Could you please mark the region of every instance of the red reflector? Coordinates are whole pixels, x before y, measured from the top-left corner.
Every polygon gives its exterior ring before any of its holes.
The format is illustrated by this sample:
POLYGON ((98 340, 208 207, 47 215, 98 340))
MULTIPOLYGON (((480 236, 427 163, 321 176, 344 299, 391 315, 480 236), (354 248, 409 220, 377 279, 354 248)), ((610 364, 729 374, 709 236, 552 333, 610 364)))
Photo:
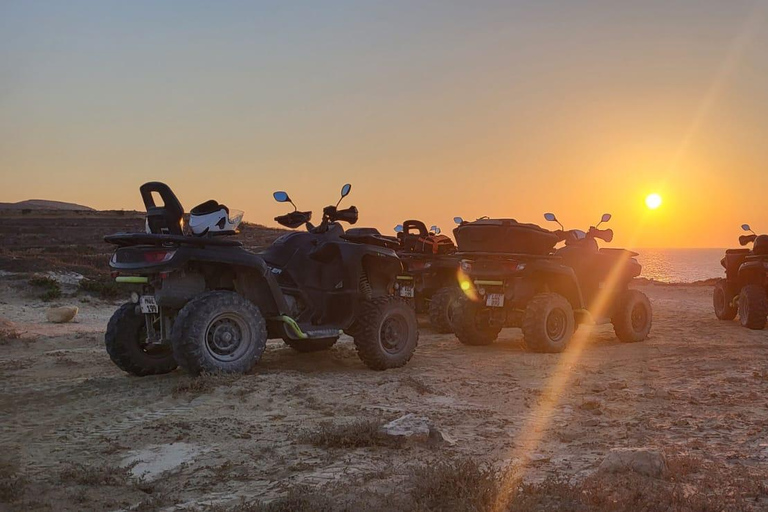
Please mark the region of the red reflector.
POLYGON ((165 261, 169 259, 173 254, 173 252, 167 251, 147 251, 143 252, 144 260, 151 263, 157 263, 165 261))
POLYGON ((120 273, 115 271, 116 272, 111 272, 111 274, 110 274, 112 278, 114 278, 118 277, 120 273))
POLYGON ((168 272, 163 272, 159 274, 159 275, 161 279, 165 279, 168 278, 169 274, 168 272))

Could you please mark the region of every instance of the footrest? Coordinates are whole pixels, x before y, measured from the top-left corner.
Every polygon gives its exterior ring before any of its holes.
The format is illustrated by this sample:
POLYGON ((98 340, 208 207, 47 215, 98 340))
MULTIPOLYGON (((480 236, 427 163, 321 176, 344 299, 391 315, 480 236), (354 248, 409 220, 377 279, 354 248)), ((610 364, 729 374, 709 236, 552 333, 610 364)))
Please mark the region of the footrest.
POLYGON ((319 329, 321 330, 304 331, 308 338, 312 339, 325 338, 336 337, 340 336, 341 332, 337 329, 319 329))

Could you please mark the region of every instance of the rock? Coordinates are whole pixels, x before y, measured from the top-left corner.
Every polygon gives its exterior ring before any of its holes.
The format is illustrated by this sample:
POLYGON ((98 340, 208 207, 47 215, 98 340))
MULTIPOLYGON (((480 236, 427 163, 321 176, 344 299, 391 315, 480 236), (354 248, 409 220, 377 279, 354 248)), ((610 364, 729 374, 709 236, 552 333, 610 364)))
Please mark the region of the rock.
POLYGON ((613 473, 619 473, 632 472, 655 478, 661 478, 668 469, 666 459, 662 453, 656 450, 645 448, 618 448, 612 450, 599 466, 598 471, 613 473))
POLYGON ((409 413, 380 427, 380 432, 386 435, 403 438, 409 440, 414 440, 427 441, 429 437, 431 424, 428 419, 424 417, 419 417, 414 414, 409 413))
POLYGON ((441 446, 445 445, 452 446, 456 444, 456 440, 441 430, 432 425, 428 418, 409 413, 380 427, 380 432, 386 435, 405 440, 408 442, 422 442, 434 446, 441 446))
POLYGON ((428 444, 432 446, 453 446, 457 444, 457 440, 443 431, 433 426, 430 426, 428 441, 428 444))
POLYGON ((49 322, 58 323, 64 323, 71 322, 76 316, 78 312, 78 308, 75 306, 65 306, 61 307, 49 308, 46 313, 46 317, 49 322))

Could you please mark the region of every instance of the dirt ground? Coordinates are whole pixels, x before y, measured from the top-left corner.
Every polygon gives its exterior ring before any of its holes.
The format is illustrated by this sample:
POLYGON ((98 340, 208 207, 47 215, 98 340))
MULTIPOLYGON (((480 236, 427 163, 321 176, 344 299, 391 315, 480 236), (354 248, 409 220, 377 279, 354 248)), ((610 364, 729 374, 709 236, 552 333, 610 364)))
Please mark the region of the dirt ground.
MULTIPOLYGON (((467 457, 497 466, 518 466, 525 481, 539 481, 553 474, 579 479, 593 473, 612 447, 649 447, 702 465, 749 473, 751 480, 768 482, 768 331, 750 331, 733 322, 716 321, 710 305, 710 286, 641 286, 653 302, 655 323, 648 341, 629 345, 618 342, 609 326, 581 327, 573 344, 565 354, 533 354, 521 348, 521 331, 507 328, 492 347, 464 347, 451 335, 438 335, 423 324, 418 352, 405 368, 383 372, 370 371, 357 359, 352 340, 345 337, 327 353, 298 354, 278 341, 272 341, 253 373, 237 377, 215 376, 192 379, 180 371, 164 376, 137 378, 124 374, 111 363, 103 347, 103 329, 117 304, 79 296, 62 298, 57 302, 80 306, 77 322, 58 326, 45 322, 45 304, 23 289, 19 279, 9 274, 0 279, 0 317, 19 335, 4 339, 0 352, 0 440, 4 502, 0 508, 34 510, 175 510, 231 506, 243 499, 273 500, 300 486, 321 493, 385 493, 408 487, 411 468, 447 458, 467 457), (425 417, 456 443, 434 446, 418 442, 404 447, 355 445, 354 439, 333 444, 341 426, 381 424, 409 413, 425 417), (330 438, 317 441, 319 428, 330 438)), ((754 510, 768 510, 766 497, 753 499, 754 510)))

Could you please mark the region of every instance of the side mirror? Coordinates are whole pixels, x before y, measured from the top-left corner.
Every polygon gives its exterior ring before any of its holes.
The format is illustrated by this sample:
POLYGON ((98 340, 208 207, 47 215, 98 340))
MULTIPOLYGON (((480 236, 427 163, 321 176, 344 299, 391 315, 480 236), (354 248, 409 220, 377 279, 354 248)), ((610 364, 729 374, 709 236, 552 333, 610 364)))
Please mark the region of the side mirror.
POLYGON ((282 191, 277 191, 273 193, 273 198, 278 202, 291 202, 291 200, 289 196, 286 192, 282 191))
POLYGON ((601 223, 609 222, 612 217, 611 214, 607 213, 606 213, 602 215, 601 219, 601 223))
POLYGON ((748 224, 742 224, 741 228, 745 231, 750 232, 752 231, 750 225, 748 224))
POLYGON ((561 230, 565 230, 563 226, 556 217, 555 214, 551 213, 545 213, 544 216, 545 220, 552 222, 555 222, 560 226, 561 230))
POLYGON ((429 231, 434 234, 440 234, 441 231, 439 227, 435 225, 434 225, 430 227, 429 231))
POLYGON ((403 225, 401 224, 399 224, 395 226, 394 231, 397 233, 402 233, 403 231, 403 225))
POLYGON ((457 216, 453 218, 453 221, 457 224, 462 224, 464 221, 462 217, 458 216, 457 216))
POLYGON ((346 184, 342 187, 341 192, 341 196, 342 198, 347 196, 350 193, 351 189, 351 184, 346 184))

